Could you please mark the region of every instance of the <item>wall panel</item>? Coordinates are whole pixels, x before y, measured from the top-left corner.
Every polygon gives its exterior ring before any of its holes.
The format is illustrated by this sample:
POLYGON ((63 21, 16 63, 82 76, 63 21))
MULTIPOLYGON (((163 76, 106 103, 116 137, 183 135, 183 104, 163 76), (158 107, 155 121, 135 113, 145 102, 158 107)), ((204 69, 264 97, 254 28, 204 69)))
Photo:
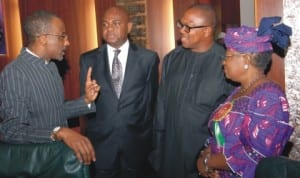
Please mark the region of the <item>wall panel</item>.
MULTIPOLYGON (((255 0, 255 22, 257 27, 262 17, 275 16, 282 16, 283 12, 283 0, 255 0)), ((272 64, 270 72, 268 73, 268 77, 276 81, 280 84, 283 89, 285 89, 285 78, 284 65, 284 61, 282 58, 275 54, 273 54, 272 59, 272 64)))
POLYGON ((19 1, 17 0, 1 0, 0 3, 2 3, 4 19, 6 44, 7 50, 6 54, 0 56, 0 71, 4 68, 6 64, 10 62, 14 59, 16 58, 20 51, 22 46, 22 42, 21 27, 19 11, 19 1))

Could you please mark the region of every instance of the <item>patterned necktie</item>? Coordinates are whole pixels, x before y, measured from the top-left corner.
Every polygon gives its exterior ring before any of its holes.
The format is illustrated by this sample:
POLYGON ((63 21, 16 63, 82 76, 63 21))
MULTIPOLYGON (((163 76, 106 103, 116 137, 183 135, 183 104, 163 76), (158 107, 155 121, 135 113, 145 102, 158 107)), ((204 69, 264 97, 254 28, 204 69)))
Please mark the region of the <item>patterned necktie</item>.
POLYGON ((115 50, 114 51, 114 56, 112 66, 112 82, 116 93, 118 98, 120 97, 121 90, 122 88, 122 66, 120 60, 118 58, 118 54, 121 52, 119 51, 121 50, 117 49, 115 50))

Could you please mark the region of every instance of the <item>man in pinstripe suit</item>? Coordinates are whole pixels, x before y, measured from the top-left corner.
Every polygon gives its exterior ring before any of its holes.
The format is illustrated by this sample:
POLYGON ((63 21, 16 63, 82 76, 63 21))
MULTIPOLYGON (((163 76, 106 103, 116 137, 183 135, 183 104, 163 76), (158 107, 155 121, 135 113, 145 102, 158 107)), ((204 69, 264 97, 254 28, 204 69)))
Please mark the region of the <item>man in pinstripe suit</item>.
POLYGON ((91 80, 91 67, 87 74, 87 81, 85 84, 85 94, 77 100, 68 101, 64 102, 64 90, 62 81, 56 66, 50 59, 62 60, 65 53, 66 48, 70 45, 63 21, 57 15, 44 11, 37 11, 26 19, 24 26, 24 30, 29 43, 27 47, 22 50, 16 60, 6 66, 0 76, 0 116, 3 120, 0 124, 0 140, 9 143, 41 143, 61 140, 74 151, 78 159, 88 165, 95 160, 95 153, 93 147, 88 138, 85 137, 67 127, 67 118, 85 114, 96 111, 93 102, 98 94, 100 87, 94 80, 91 80))

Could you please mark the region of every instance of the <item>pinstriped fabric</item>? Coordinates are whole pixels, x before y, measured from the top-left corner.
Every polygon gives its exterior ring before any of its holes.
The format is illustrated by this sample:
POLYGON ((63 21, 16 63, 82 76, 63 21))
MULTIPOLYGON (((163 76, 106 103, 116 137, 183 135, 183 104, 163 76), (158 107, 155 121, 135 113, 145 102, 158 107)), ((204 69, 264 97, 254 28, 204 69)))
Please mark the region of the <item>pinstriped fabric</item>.
POLYGON ((17 59, 5 68, 0 77, 0 99, 1 103, 0 108, 0 117, 4 120, 0 125, 0 131, 1 139, 8 142, 22 143, 27 142, 45 142, 50 141, 49 135, 55 126, 67 126, 66 118, 72 117, 91 112, 84 102, 83 98, 79 98, 78 100, 64 102, 64 90, 62 81, 55 64, 53 62, 45 63, 45 61, 34 56, 23 50, 17 59))

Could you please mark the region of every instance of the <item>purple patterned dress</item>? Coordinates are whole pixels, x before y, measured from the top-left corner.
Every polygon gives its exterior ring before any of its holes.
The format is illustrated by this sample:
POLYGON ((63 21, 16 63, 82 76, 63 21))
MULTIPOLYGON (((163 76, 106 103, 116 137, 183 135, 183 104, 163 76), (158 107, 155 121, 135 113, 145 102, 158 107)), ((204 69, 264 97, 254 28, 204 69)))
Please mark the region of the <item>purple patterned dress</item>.
POLYGON ((264 157, 280 155, 293 130, 293 128, 288 124, 289 116, 289 108, 287 100, 284 93, 278 85, 270 81, 260 85, 248 96, 244 96, 233 100, 232 97, 235 93, 239 91, 239 88, 235 89, 225 102, 214 111, 209 122, 209 127, 213 136, 209 139, 212 153, 222 153, 225 157, 228 165, 231 169, 231 171, 220 171, 220 175, 222 178, 231 177, 253 178, 257 163, 264 157))

